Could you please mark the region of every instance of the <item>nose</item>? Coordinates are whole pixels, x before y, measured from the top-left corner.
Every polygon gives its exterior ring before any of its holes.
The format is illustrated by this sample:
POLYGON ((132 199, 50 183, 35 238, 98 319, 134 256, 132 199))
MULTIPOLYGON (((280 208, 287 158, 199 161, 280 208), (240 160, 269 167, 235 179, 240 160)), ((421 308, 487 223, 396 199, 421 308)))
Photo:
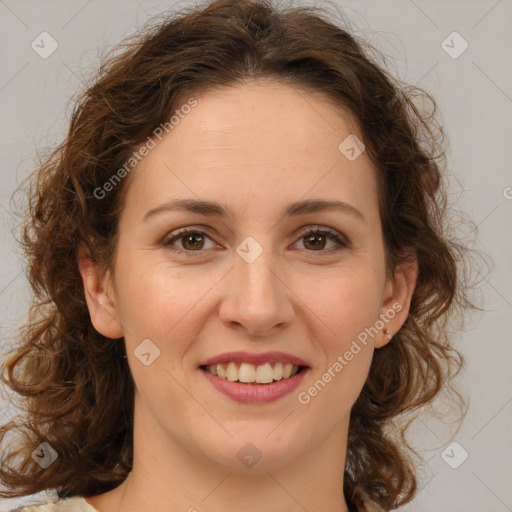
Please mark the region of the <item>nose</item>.
POLYGON ((270 250, 264 250, 262 254, 254 261, 250 263, 236 255, 233 271, 229 272, 228 281, 219 312, 220 319, 228 328, 241 330, 247 335, 267 337, 276 331, 290 325, 294 315, 294 310, 292 300, 293 294, 282 266, 279 266, 273 257, 270 250))

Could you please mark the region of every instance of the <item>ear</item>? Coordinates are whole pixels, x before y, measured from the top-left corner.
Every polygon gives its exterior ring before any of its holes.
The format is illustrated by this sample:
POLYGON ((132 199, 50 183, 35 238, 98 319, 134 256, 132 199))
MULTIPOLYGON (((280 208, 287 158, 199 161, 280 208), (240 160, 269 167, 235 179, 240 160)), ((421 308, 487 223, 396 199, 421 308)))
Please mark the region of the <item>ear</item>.
POLYGON ((89 249, 82 243, 79 248, 78 253, 79 268, 81 273, 86 301, 93 326, 98 332, 108 338, 117 339, 124 336, 124 331, 120 322, 111 278, 110 271, 102 269, 95 265, 91 256, 89 249))
POLYGON ((418 267, 416 257, 413 260, 398 266, 393 276, 387 279, 383 296, 383 301, 380 319, 384 323, 384 327, 375 338, 374 344, 376 348, 380 348, 390 342, 394 334, 396 334, 405 322, 408 316, 411 302, 417 279, 418 273, 418 267))

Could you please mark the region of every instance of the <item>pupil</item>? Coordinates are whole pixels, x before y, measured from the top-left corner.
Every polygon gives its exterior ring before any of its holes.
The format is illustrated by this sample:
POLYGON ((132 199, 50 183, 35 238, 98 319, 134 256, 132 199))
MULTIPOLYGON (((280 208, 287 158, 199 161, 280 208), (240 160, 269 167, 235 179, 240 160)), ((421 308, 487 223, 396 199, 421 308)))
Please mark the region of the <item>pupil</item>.
POLYGON ((196 243, 194 241, 194 239, 197 243, 197 240, 202 238, 202 237, 195 234, 190 234, 192 235, 188 235, 185 239, 185 248, 187 245, 192 239, 192 244, 196 243))
MULTIPOLYGON (((323 236, 321 235, 310 235, 308 238, 308 244, 310 240, 313 239, 323 238, 323 236)), ((315 247, 319 247, 319 244, 317 243, 313 243, 314 248, 315 247)), ((324 246, 320 247, 323 248, 323 247, 324 246)))

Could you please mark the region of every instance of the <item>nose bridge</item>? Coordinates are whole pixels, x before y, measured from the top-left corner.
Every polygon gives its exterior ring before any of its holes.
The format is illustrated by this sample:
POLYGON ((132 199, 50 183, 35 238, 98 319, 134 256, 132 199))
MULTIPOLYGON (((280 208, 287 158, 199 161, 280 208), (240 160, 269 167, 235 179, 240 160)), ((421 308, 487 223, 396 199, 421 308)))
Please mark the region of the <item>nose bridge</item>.
POLYGON ((288 323, 293 315, 293 309, 278 269, 279 265, 275 253, 269 245, 270 236, 248 236, 237 246, 234 267, 231 276, 232 283, 221 307, 221 319, 226 322, 241 324, 250 332, 254 334, 262 334, 269 331, 276 325, 288 323))

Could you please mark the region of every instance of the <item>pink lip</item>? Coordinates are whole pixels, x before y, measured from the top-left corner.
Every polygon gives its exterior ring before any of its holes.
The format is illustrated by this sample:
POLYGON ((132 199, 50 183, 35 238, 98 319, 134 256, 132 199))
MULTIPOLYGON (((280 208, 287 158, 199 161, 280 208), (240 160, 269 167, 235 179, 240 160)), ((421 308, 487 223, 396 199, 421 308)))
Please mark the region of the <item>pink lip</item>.
MULTIPOLYGON (((222 393, 232 399, 238 402, 249 404, 266 403, 272 402, 290 393, 297 388, 309 370, 305 368, 294 376, 268 384, 246 384, 237 382, 233 382, 213 375, 207 371, 200 370, 213 386, 222 393)), ((266 359, 267 362, 272 362, 266 359)))
POLYGON ((199 365, 202 366, 211 365, 221 363, 235 362, 240 363, 244 362, 255 365, 260 365, 268 362, 271 363, 276 363, 280 362, 284 364, 289 363, 298 366, 302 366, 309 367, 310 365, 304 360, 295 356, 281 352, 276 351, 261 353, 252 353, 240 351, 220 354, 207 360, 199 365))

